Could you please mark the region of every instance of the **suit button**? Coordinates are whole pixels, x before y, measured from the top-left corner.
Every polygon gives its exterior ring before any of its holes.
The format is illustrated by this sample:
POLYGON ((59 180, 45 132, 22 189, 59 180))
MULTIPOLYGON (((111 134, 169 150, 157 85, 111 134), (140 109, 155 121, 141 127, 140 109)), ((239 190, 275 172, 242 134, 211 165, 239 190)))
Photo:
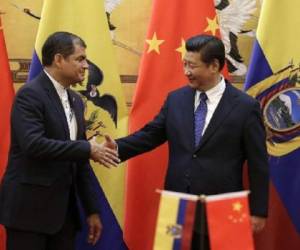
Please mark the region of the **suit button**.
POLYGON ((193 158, 197 158, 197 155, 195 154, 193 154, 193 158))

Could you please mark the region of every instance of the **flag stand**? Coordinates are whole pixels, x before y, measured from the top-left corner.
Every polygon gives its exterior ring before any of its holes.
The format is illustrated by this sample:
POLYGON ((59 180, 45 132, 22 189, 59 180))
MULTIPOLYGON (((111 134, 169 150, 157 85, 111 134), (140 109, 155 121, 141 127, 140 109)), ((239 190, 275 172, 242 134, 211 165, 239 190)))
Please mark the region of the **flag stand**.
POLYGON ((199 250, 207 250, 203 247, 205 247, 205 226, 206 220, 205 215, 206 217, 205 206, 205 200, 206 196, 204 195, 200 195, 199 198, 199 203, 201 207, 201 209, 200 214, 201 212, 200 219, 200 224, 201 222, 200 229, 200 239, 199 250))

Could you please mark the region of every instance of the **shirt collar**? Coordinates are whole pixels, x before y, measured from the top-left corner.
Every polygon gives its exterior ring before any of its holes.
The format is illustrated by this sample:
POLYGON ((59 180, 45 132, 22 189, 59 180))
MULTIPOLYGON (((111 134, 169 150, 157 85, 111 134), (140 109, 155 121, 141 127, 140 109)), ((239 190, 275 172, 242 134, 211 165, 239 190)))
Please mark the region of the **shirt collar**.
MULTIPOLYGON (((220 81, 217 85, 210 89, 205 92, 208 98, 208 101, 212 100, 216 97, 223 94, 224 91, 226 87, 225 77, 221 76, 221 80, 220 81)), ((198 99, 200 94, 202 91, 197 90, 196 93, 196 100, 198 99)))
POLYGON ((61 99, 67 94, 67 91, 65 87, 57 81, 44 69, 45 74, 47 75, 53 84, 58 94, 61 99))

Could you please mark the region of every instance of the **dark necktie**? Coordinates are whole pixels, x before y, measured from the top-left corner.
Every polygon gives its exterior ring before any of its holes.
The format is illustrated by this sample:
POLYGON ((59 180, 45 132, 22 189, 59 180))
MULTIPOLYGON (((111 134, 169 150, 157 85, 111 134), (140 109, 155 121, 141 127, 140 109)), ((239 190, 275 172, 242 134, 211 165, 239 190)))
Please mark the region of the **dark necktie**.
POLYGON ((207 95, 203 92, 199 95, 200 102, 194 114, 194 125, 195 131, 194 129, 195 135, 195 146, 196 148, 199 144, 202 136, 203 128, 204 130, 205 121, 207 113, 207 103, 206 105, 207 95))

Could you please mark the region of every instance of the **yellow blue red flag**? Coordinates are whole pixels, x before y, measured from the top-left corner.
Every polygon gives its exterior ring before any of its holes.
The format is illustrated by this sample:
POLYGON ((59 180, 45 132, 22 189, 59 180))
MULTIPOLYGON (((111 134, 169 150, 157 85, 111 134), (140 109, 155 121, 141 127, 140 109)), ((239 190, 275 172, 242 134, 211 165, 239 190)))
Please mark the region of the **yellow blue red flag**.
POLYGON ((300 50, 299 42, 300 36, 300 17, 299 13, 300 5, 299 0, 278 1, 264 0, 262 6, 257 32, 257 36, 245 85, 245 91, 260 101, 267 133, 267 144, 269 156, 271 180, 271 197, 268 222, 265 230, 258 236, 257 249, 270 250, 288 249, 293 250, 299 249, 300 243, 300 204, 299 187, 300 170, 299 166, 300 160, 300 80, 299 76, 300 50))
MULTIPOLYGON (((86 107, 85 116, 87 123, 87 137, 101 142, 104 134, 108 134, 115 138, 126 135, 127 131, 127 112, 119 77, 117 72, 113 49, 104 7, 104 1, 98 0, 83 1, 79 0, 45 0, 42 11, 41 18, 36 40, 35 49, 30 70, 30 79, 36 76, 42 70, 41 61, 41 48, 44 42, 49 35, 57 31, 65 31, 73 33, 83 38, 87 45, 87 55, 89 63, 88 75, 83 83, 75 88, 82 96, 86 107)), ((122 231, 120 226, 123 220, 124 169, 120 167, 112 169, 107 169, 92 163, 92 165, 95 175, 94 187, 100 198, 101 217, 104 229, 100 240, 93 249, 111 249, 116 250, 127 249, 123 239, 122 231)), ((78 239, 77 249, 91 249, 86 243, 86 238, 83 233, 78 239)))
POLYGON ((199 196, 187 194, 168 191, 162 191, 160 201, 159 210, 156 229, 154 246, 153 249, 156 250, 190 250, 190 248, 192 237, 195 214, 196 204, 199 196))

